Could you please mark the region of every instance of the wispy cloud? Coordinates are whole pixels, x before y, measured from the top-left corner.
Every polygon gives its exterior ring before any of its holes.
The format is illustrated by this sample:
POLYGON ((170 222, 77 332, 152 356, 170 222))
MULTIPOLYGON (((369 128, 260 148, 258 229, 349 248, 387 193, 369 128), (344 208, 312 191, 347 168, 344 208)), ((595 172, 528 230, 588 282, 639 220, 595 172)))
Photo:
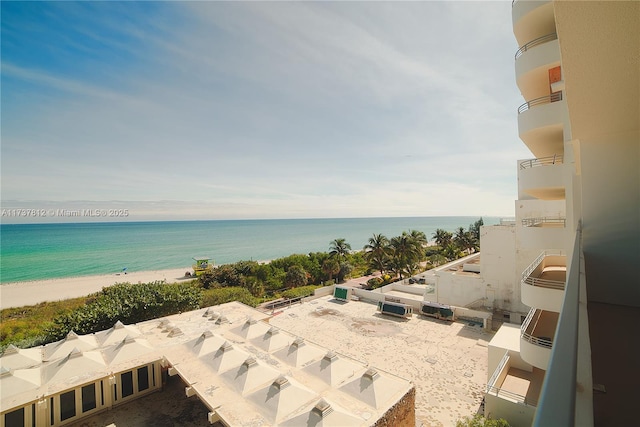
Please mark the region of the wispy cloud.
MULTIPOLYGON (((9 200, 51 201, 114 200, 145 205, 166 200, 141 217, 249 217, 439 215, 467 213, 511 215, 515 197, 515 160, 528 155, 517 139, 516 118, 512 108, 519 102, 512 74, 512 40, 508 5, 501 3, 418 2, 376 3, 187 2, 154 4, 148 14, 143 4, 64 5, 34 24, 40 32, 56 32, 52 48, 77 64, 74 71, 67 65, 39 62, 2 50, 2 204, 9 200), (70 27, 60 27, 66 15, 70 27)), ((3 42, 18 46, 31 34, 11 23, 29 12, 16 7, 3 13, 3 42)))

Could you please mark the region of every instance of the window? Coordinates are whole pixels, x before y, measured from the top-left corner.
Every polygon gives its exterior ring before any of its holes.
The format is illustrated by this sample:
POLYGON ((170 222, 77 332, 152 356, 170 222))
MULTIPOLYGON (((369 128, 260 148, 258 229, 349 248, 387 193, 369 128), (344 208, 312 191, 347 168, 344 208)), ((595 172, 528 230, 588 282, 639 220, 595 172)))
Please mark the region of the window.
POLYGON ((134 393, 133 382, 133 371, 129 371, 121 374, 122 399, 123 398, 128 397, 134 393))
POLYGON ((71 390, 71 391, 64 393, 60 395, 60 401, 61 421, 63 421, 73 417, 76 415, 76 411, 75 390, 71 390))
POLYGON ((81 392, 82 396, 82 413, 86 412, 96 408, 96 392, 95 383, 83 386, 81 392))
POLYGON ((8 413, 4 414, 4 426, 24 426, 25 418, 24 407, 8 413))
POLYGON ((148 368, 149 367, 145 366, 141 368, 138 368, 137 372, 138 382, 138 391, 140 392, 148 389, 149 387, 149 377, 148 368))

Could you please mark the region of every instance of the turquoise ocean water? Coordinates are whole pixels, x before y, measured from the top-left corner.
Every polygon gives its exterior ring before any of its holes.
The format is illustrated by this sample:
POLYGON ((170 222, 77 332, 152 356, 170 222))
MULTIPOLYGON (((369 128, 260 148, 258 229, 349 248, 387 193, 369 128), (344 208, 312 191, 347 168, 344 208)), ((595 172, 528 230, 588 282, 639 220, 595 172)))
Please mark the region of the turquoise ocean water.
MULTIPOLYGON (((114 273, 126 267, 129 272, 175 268, 190 268, 193 256, 210 256, 217 265, 242 260, 269 260, 297 253, 328 251, 331 240, 344 237, 354 250, 362 249, 372 235, 379 232, 391 238, 411 229, 423 231, 431 241, 434 230, 441 228, 452 231, 461 226, 465 229, 479 217, 416 217, 410 218, 291 219, 273 220, 233 220, 46 224, 0 224, 0 283, 114 273)), ((482 217, 486 226, 498 223, 499 217, 482 217)))

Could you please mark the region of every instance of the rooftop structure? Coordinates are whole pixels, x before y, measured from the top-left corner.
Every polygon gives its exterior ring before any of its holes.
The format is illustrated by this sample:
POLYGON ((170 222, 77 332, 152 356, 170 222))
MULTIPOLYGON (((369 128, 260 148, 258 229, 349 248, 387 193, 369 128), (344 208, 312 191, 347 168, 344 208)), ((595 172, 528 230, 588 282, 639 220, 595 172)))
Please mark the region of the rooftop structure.
POLYGON ((384 420, 394 419, 393 425, 414 426, 414 387, 412 383, 385 370, 324 347, 269 324, 267 315, 239 303, 230 303, 131 325, 115 324, 111 329, 88 335, 78 335, 71 332, 61 341, 26 350, 11 347, 0 359, 1 426, 55 426, 69 424, 161 389, 168 376, 179 376, 185 385, 185 398, 196 396, 208 409, 205 419, 221 425, 299 425, 302 419, 306 425, 366 426, 373 425, 392 425, 384 420))
MULTIPOLYGON (((485 409, 489 416, 506 418, 512 425, 635 425, 634 403, 640 396, 628 378, 640 378, 640 346, 626 331, 640 319, 640 295, 635 267, 640 261, 640 66, 639 62, 640 2, 599 2, 514 0, 512 8, 513 30, 520 47, 515 54, 516 81, 525 101, 516 111, 520 136, 535 158, 518 160, 518 196, 512 248, 502 252, 512 260, 503 269, 515 272, 521 287, 513 297, 530 308, 519 330, 505 324, 489 345, 489 374, 485 409)), ((502 254, 498 245, 494 253, 502 254)))

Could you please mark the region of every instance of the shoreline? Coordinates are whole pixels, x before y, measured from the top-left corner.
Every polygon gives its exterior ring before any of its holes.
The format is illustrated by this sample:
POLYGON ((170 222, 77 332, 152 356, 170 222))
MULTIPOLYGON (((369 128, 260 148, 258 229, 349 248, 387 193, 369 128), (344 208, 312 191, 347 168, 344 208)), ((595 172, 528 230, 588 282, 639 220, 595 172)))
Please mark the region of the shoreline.
POLYGON ((122 273, 37 280, 18 282, 9 282, 0 285, 0 309, 35 305, 43 302, 58 301, 73 298, 83 297, 100 291, 104 287, 112 286, 117 283, 127 282, 132 283, 145 283, 164 280, 168 283, 174 283, 195 278, 183 276, 186 271, 192 271, 192 266, 180 268, 122 273))

